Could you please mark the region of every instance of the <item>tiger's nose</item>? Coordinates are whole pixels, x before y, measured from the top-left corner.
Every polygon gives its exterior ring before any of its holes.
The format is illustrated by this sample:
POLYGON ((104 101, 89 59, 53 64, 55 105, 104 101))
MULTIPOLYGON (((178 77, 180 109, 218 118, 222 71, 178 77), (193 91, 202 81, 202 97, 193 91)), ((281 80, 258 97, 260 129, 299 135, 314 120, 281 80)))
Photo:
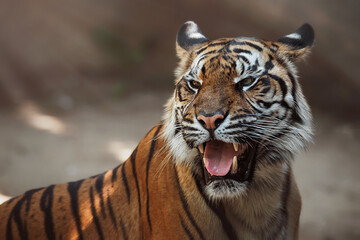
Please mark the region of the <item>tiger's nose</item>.
POLYGON ((220 114, 214 114, 216 115, 208 116, 201 115, 197 117, 198 120, 203 127, 209 130, 213 130, 217 128, 223 121, 224 119, 224 115, 220 114))

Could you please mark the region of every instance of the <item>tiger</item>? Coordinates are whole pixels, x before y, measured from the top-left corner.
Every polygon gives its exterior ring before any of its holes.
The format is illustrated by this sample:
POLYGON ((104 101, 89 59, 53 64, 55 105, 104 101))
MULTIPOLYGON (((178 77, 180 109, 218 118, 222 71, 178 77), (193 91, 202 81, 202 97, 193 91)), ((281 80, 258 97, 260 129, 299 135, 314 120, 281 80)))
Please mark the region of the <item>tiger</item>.
POLYGON ((0 207, 0 239, 202 239, 297 239, 301 206, 301 199, 292 168, 293 156, 311 143, 313 134, 312 115, 299 83, 295 63, 309 55, 314 41, 314 31, 310 24, 304 24, 294 32, 272 41, 249 37, 222 38, 214 40, 208 40, 195 22, 187 21, 179 29, 176 39, 176 53, 179 59, 175 74, 175 89, 165 106, 163 118, 143 138, 127 160, 113 169, 87 179, 30 190, 3 203, 0 207))

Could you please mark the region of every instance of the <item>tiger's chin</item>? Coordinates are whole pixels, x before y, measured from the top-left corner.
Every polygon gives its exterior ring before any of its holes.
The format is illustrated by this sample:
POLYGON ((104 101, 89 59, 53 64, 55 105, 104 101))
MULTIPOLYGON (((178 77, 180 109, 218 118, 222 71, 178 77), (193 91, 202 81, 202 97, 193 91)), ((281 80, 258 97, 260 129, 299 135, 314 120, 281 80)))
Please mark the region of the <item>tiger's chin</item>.
POLYGON ((204 190, 210 200, 220 200, 226 198, 234 198, 246 195, 248 186, 252 180, 254 173, 256 162, 255 158, 257 150, 257 144, 253 142, 249 143, 228 143, 216 140, 201 144, 197 147, 202 160, 202 164, 205 187, 204 190))
POLYGON ((245 196, 247 192, 249 182, 240 182, 233 180, 229 179, 225 179, 223 180, 217 180, 210 183, 206 185, 204 190, 209 199, 213 201, 218 201, 224 199, 231 199, 243 196, 245 196))

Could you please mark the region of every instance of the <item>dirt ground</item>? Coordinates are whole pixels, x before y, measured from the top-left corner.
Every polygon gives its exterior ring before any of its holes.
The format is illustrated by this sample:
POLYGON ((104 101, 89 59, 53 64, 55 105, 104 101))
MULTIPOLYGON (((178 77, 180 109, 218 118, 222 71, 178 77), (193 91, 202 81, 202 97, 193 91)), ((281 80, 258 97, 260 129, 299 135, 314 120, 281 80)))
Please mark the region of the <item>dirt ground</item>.
MULTIPOLYGON (((0 202, 5 200, 10 196, 14 196, 28 189, 88 177, 114 167, 127 158, 140 139, 152 126, 158 122, 162 114, 162 107, 170 93, 137 93, 116 103, 104 103, 94 106, 84 107, 60 116, 54 116, 43 112, 34 105, 27 103, 17 111, 0 115, 0 202)), ((360 239, 360 206, 359 163, 360 148, 358 130, 355 126, 340 124, 329 120, 325 117, 315 114, 316 130, 315 143, 305 152, 296 157, 295 168, 295 174, 303 199, 300 233, 301 239, 360 239)))

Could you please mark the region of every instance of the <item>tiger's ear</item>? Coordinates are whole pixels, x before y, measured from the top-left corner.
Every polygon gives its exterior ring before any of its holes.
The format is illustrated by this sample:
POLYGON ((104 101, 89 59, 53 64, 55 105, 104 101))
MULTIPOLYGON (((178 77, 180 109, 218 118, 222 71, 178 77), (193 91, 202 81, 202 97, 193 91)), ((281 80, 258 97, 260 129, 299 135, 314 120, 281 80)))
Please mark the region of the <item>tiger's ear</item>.
POLYGON ((189 51, 195 47, 202 44, 203 43, 208 41, 208 40, 202 33, 200 29, 197 24, 196 24, 192 21, 186 21, 181 27, 178 32, 176 42, 176 51, 179 58, 182 58, 189 51))
POLYGON ((296 31, 281 38, 275 43, 278 47, 276 52, 279 56, 283 56, 287 57, 291 61, 296 61, 304 59, 310 52, 312 45, 314 41, 314 31, 310 24, 306 23, 296 30, 296 31))

